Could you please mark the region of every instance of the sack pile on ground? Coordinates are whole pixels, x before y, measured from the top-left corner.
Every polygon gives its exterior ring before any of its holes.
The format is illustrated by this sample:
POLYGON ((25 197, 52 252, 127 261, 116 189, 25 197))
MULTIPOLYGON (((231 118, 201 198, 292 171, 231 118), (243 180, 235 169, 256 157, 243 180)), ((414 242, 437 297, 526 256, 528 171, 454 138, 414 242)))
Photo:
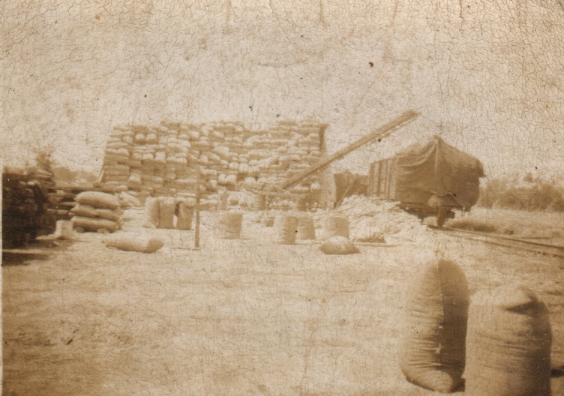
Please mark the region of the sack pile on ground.
MULTIPOLYGON (((326 126, 319 124, 297 124, 289 122, 281 122, 269 129, 256 130, 239 123, 217 123, 197 125, 169 122, 163 122, 158 126, 131 125, 115 127, 107 141, 101 182, 108 187, 126 187, 130 190, 143 191, 155 196, 168 195, 179 195, 196 190, 197 176, 194 165, 199 165, 202 171, 201 177, 204 187, 202 193, 203 205, 218 205, 217 188, 233 189, 240 183, 251 185, 259 183, 278 184, 302 172, 318 162, 321 156, 321 137, 326 126)), ((302 192, 319 192, 319 182, 315 175, 293 189, 302 192)))
POLYGON ((120 202, 118 198, 113 195, 101 192, 87 191, 77 195, 75 199, 78 204, 70 211, 75 215, 72 219, 73 227, 77 229, 94 232, 105 230, 110 232, 114 232, 121 228, 121 216, 122 212, 120 208, 120 202))
MULTIPOLYGON (((465 366, 469 294, 467 281, 463 270, 454 262, 443 260, 433 260, 422 267, 413 277, 406 290, 405 307, 400 346, 400 366, 408 381, 425 388, 445 393, 451 392, 459 386, 465 366)), ((482 393, 470 393, 478 395, 482 393)))

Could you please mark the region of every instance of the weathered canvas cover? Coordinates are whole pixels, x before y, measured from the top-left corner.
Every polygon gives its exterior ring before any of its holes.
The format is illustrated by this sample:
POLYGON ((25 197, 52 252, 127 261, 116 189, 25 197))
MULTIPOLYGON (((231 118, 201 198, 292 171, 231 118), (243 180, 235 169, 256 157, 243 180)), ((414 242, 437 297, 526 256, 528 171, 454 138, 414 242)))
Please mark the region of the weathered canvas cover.
POLYGON ((423 201, 427 200, 434 194, 440 197, 450 197, 460 206, 467 209, 475 205, 479 197, 479 178, 484 177, 483 165, 478 159, 449 145, 441 138, 435 135, 429 143, 423 145, 419 143, 410 146, 398 153, 396 157, 396 199, 406 202, 428 203, 423 201))

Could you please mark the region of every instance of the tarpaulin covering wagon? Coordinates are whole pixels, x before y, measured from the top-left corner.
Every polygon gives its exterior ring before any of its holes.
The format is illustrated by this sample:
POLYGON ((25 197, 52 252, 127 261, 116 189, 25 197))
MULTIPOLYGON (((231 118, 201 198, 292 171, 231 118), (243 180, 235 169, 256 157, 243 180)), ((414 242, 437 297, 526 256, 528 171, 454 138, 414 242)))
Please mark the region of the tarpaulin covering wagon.
POLYGON ((369 195, 399 202, 402 209, 417 216, 422 219, 429 216, 437 216, 437 225, 442 226, 447 218, 454 218, 453 209, 468 211, 475 205, 479 197, 479 179, 484 176, 483 165, 478 159, 451 146, 438 136, 434 136, 427 144, 416 143, 397 153, 394 157, 378 161, 371 164, 369 177, 369 195))

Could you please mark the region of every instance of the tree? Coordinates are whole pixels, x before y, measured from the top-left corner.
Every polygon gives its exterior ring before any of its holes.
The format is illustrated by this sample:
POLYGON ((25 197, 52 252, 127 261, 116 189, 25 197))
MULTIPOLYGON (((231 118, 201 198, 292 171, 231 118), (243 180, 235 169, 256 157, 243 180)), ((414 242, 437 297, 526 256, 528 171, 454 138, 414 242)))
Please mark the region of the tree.
POLYGON ((56 165, 56 161, 52 158, 53 150, 52 148, 44 146, 38 146, 33 149, 35 156, 36 167, 39 169, 53 174, 53 169, 56 165))

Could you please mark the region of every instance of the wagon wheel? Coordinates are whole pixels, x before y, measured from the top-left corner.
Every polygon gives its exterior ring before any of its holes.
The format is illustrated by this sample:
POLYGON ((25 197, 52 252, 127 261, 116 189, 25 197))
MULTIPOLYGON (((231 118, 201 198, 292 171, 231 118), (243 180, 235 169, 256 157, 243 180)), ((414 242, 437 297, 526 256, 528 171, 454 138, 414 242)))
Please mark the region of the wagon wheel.
POLYGON ((447 212, 444 206, 440 206, 438 210, 437 217, 437 226, 440 228, 442 228, 447 218, 447 212))

